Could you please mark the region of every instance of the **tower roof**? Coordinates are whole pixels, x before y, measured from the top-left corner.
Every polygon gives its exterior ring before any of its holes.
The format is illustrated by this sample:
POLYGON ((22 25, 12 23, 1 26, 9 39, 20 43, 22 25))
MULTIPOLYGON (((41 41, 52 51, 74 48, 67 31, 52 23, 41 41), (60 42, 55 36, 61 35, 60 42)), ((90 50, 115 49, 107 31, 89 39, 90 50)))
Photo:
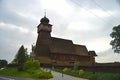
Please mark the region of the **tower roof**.
POLYGON ((48 24, 49 23, 49 19, 45 16, 39 21, 44 24, 48 24))

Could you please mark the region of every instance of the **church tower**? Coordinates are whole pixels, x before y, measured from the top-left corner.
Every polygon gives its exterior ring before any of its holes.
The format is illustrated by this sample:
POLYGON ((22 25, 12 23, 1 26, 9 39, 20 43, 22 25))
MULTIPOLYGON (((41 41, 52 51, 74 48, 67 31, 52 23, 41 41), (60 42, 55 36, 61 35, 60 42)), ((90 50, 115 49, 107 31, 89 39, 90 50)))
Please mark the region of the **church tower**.
POLYGON ((38 32, 37 30, 38 34, 38 36, 35 49, 35 54, 38 56, 49 56, 49 48, 51 41, 51 36, 52 26, 53 25, 49 24, 49 20, 45 15, 40 21, 40 23, 37 27, 38 32))

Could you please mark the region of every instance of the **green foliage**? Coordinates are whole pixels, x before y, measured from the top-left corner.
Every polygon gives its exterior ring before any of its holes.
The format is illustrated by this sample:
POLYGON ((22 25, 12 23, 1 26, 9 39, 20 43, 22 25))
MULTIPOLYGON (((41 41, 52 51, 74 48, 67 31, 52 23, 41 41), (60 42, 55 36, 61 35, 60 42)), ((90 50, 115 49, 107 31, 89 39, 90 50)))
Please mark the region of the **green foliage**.
POLYGON ((26 62, 28 59, 29 61, 29 55, 27 53, 27 49, 25 49, 23 45, 19 48, 19 49, 15 58, 14 61, 11 61, 15 63, 16 62, 18 64, 22 64, 26 62))
POLYGON ((2 70, 0 70, 0 74, 11 76, 22 77, 27 78, 31 78, 31 75, 29 73, 21 71, 18 71, 17 68, 6 68, 2 70))
POLYGON ((40 70, 40 62, 37 60, 30 60, 26 62, 23 64, 23 70, 31 74, 33 77, 38 78, 52 78, 52 76, 51 72, 45 72, 40 70))
POLYGON ((80 62, 79 61, 75 61, 74 66, 74 70, 78 70, 79 65, 80 67, 80 62))
POLYGON ((88 79, 91 80, 97 80, 97 76, 93 75, 88 79))
MULTIPOLYGON (((87 72, 83 70, 75 70, 69 69, 65 72, 63 73, 66 74, 73 76, 79 77, 86 78, 90 80, 120 80, 120 74, 109 73, 105 73, 97 72, 94 74, 91 72, 87 72), (81 76, 80 77, 80 75, 81 75, 81 76)), ((53 69, 54 71, 61 72, 62 74, 62 69, 53 69)))
POLYGON ((40 69, 40 62, 37 60, 31 60, 26 62, 23 64, 23 68, 24 70, 28 70, 31 69, 29 70, 34 69, 40 69))
POLYGON ((52 77, 51 72, 38 71, 34 71, 36 72, 33 74, 34 77, 39 78, 52 78, 53 76, 52 77))
POLYGON ((39 69, 35 70, 23 71, 18 71, 17 68, 5 68, 4 70, 0 70, 0 74, 4 74, 5 75, 18 77, 31 78, 38 78, 36 79, 41 78, 48 78, 46 79, 51 78, 53 77, 51 73, 52 72, 45 72, 39 69))
POLYGON ((105 73, 98 72, 94 74, 93 74, 89 72, 88 71, 89 79, 92 80, 120 80, 120 74, 105 73))
POLYGON ((24 71, 23 68, 23 66, 20 66, 16 68, 18 69, 16 70, 20 71, 24 71))
POLYGON ((111 46, 112 44, 112 48, 113 48, 115 53, 120 53, 120 25, 113 27, 113 31, 110 35, 113 39, 110 43, 111 46))
POLYGON ((83 69, 80 69, 79 71, 79 75, 81 78, 84 74, 85 73, 83 69))
POLYGON ((64 67, 63 72, 65 72, 69 69, 67 68, 65 68, 64 67))
MULTIPOLYGON (((64 74, 66 74, 79 77, 78 73, 79 74, 80 73, 76 70, 74 70, 67 68, 67 71, 64 72, 64 74)), ((56 69, 56 68, 52 70, 63 73, 63 70, 64 69, 56 69)))
POLYGON ((2 74, 10 76, 22 77, 29 78, 48 78, 46 79, 51 78, 53 77, 51 73, 52 72, 45 72, 41 70, 40 69, 40 62, 37 60, 30 60, 28 61, 27 61, 20 66, 16 68, 15 67, 13 68, 5 68, 4 70, 0 70, 0 74, 2 74))
POLYGON ((11 64, 17 64, 17 59, 16 58, 12 60, 11 64))
POLYGON ((6 67, 5 66, 9 63, 5 60, 0 60, 0 68, 6 67))

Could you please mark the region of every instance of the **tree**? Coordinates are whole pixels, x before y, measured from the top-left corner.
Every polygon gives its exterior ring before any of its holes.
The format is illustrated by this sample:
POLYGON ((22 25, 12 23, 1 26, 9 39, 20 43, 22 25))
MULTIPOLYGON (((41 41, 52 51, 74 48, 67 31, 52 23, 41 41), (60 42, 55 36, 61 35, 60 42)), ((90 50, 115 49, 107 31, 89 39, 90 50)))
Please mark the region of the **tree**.
POLYGON ((9 63, 5 60, 0 60, 0 68, 6 67, 5 66, 9 63))
POLYGON ((113 39, 112 41, 111 39, 110 45, 112 45, 112 50, 113 48, 115 53, 120 53, 120 25, 117 26, 113 27, 113 31, 110 35, 113 39))
POLYGON ((23 45, 19 48, 19 49, 16 56, 14 60, 16 60, 17 65, 18 64, 22 64, 26 62, 29 58, 29 55, 27 53, 27 49, 25 49, 23 45))

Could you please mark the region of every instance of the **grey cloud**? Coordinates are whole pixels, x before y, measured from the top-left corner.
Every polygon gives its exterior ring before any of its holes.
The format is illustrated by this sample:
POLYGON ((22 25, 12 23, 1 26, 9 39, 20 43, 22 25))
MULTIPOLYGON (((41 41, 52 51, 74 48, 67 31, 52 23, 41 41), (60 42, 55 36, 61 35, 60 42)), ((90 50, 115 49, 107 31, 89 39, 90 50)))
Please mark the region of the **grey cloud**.
POLYGON ((119 5, 120 7, 120 0, 116 0, 116 1, 119 5))
MULTIPOLYGON (((1 33, 0 40, 1 38, 0 45, 0 58, 6 58, 9 60, 11 60, 15 55, 18 49, 22 44, 27 46, 31 46, 32 43, 35 43, 37 36, 36 26, 39 24, 39 19, 43 17, 44 15, 44 7, 41 5, 45 5, 43 4, 37 0, 6 0, 1 0, 0 3, 0 22, 2 22, 12 24, 16 26, 26 28, 29 30, 28 33, 23 33, 16 30, 10 30, 6 28, 7 29, 0 29, 0 35, 1 33), (29 13, 35 16, 39 17, 38 20, 38 21, 33 20, 30 18, 28 18, 21 16, 18 14, 19 12, 26 13, 29 13), (36 31, 36 34, 34 35, 33 36, 33 31, 36 31)), ((108 38, 110 33, 113 26, 110 25, 112 21, 115 25, 116 23, 116 21, 113 22, 113 17, 107 17, 105 22, 95 16, 93 18, 87 19, 81 18, 79 14, 78 15, 76 10, 79 10, 80 6, 79 5, 92 9, 101 9, 93 3, 92 4, 91 0, 76 0, 76 1, 72 0, 67 0, 68 4, 74 7, 71 8, 74 8, 74 12, 72 12, 70 16, 66 17, 64 17, 54 10, 51 9, 47 10, 47 16, 50 20, 50 22, 53 26, 52 36, 53 35, 56 37, 60 37, 73 40, 73 42, 79 41, 79 42, 85 41, 83 42, 87 42, 92 39, 101 38, 101 37, 108 38), (90 24, 90 26, 91 30, 87 31, 83 31, 81 30, 77 31, 68 29, 69 24, 75 21, 84 21, 87 23, 85 24, 90 24), (75 3, 77 2, 80 4, 75 3)), ((99 0, 94 0, 99 3, 100 1, 100 5, 105 6, 106 9, 111 11, 116 10, 118 11, 115 5, 115 1, 107 0, 103 1, 99 0), (110 2, 109 5, 106 5, 107 2, 110 2)), ((98 57, 102 58, 102 55, 108 55, 108 52, 100 52, 102 53, 98 53, 98 57)), ((72 27, 76 28, 79 26, 74 26, 72 27)), ((118 14, 118 12, 116 16, 120 15, 118 14)), ((26 17, 27 14, 25 14, 26 17)), ((80 27, 82 27, 81 25, 80 27)), ((80 44, 82 43, 78 43, 80 44)), ((109 45, 109 42, 108 43, 109 45)))
POLYGON ((101 57, 109 55, 115 52, 110 48, 109 49, 98 53, 98 56, 101 57))
POLYGON ((97 62, 120 62, 119 57, 120 59, 120 55, 119 54, 115 54, 114 52, 111 48, 102 52, 100 52, 98 53, 98 57, 96 57, 97 62))
POLYGON ((0 35, 1 33, 0 40, 0 46, 1 44, 0 49, 0 59, 4 59, 3 58, 8 60, 9 62, 13 59, 17 52, 17 51, 21 45, 30 46, 31 46, 31 45, 36 39, 36 38, 32 33, 32 32, 27 33, 25 34, 18 31, 6 29, 0 29, 0 35))
MULTIPOLYGON (((8 62, 11 62, 11 59, 12 61, 15 56, 17 52, 18 48, 18 46, 14 45, 16 44, 11 41, 7 39, 1 39, 0 44, 1 45, 0 48, 0 59, 7 59, 8 62)), ((4 38, 3 36, 2 38, 4 38)))
MULTIPOLYGON (((10 24, 14 24, 15 25, 21 26, 24 25, 26 27, 32 30, 33 29, 33 25, 36 25, 37 26, 36 24, 38 23, 35 21, 31 19, 28 19, 23 17, 17 14, 15 11, 12 10, 14 8, 10 9, 11 6, 7 7, 4 2, 4 5, 2 5, 0 6, 0 22, 10 23, 10 24)), ((2 4, 3 4, 3 3, 2 4)), ((15 6, 14 7, 15 7, 15 6)))
MULTIPOLYGON (((115 9, 119 7, 116 7, 117 3, 116 5, 116 0, 104 0, 106 1, 98 0, 68 0, 68 2, 69 2, 75 6, 78 7, 83 7, 88 10, 91 9, 97 9, 95 8, 99 9, 103 9, 102 8, 107 11, 112 10, 117 10, 115 9), (111 7, 111 5, 112 5, 112 6, 111 7)), ((118 1, 119 3, 119 0, 118 1)))
POLYGON ((34 22, 34 21, 26 19, 16 14, 16 13, 4 8, 0 9, 1 14, 0 12, 0 22, 3 22, 13 24, 21 26, 19 25, 25 25, 29 26, 35 23, 34 22))

